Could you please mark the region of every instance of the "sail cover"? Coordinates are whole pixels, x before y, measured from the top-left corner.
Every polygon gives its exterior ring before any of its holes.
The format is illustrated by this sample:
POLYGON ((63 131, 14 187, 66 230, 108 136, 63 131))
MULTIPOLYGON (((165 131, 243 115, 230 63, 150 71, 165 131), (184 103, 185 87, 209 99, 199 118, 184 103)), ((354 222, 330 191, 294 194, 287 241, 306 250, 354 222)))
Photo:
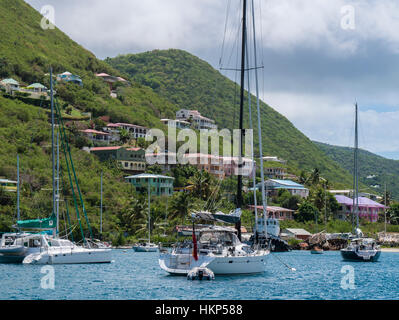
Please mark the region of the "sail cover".
POLYGON ((27 220, 23 220, 17 221, 17 226, 18 228, 31 229, 52 229, 56 227, 56 215, 53 213, 51 217, 43 219, 27 220))
POLYGON ((234 224, 240 221, 241 213, 241 209, 237 208, 235 211, 229 214, 225 214, 221 212, 212 213, 205 211, 200 211, 191 213, 192 218, 211 221, 221 222, 226 223, 230 223, 234 224))

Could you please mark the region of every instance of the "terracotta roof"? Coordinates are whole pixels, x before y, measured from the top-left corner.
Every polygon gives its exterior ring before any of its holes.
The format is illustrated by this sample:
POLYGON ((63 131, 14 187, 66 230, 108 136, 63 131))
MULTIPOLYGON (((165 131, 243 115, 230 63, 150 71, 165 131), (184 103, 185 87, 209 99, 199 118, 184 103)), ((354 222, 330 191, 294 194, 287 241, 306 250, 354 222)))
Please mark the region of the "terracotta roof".
POLYGON ((107 133, 91 129, 87 129, 85 130, 79 130, 82 132, 86 133, 90 133, 102 135, 110 135, 107 133))
POLYGON ((113 150, 117 150, 123 147, 119 146, 112 146, 110 147, 94 147, 89 150, 92 151, 100 151, 113 150))

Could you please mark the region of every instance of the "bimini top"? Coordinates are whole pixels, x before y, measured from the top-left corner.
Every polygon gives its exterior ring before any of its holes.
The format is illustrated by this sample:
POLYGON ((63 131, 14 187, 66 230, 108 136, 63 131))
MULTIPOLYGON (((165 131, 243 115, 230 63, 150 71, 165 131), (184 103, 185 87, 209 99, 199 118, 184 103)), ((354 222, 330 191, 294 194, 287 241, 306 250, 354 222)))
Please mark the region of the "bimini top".
POLYGON ((49 218, 41 219, 29 220, 17 221, 17 226, 18 228, 31 229, 39 229, 43 230, 48 229, 52 229, 56 227, 56 215, 53 213, 49 218))
POLYGON ((241 215, 241 209, 236 209, 235 211, 229 214, 225 214, 221 212, 212 213, 207 211, 196 211, 191 213, 191 217, 195 219, 199 219, 204 220, 217 222, 232 223, 236 223, 240 221, 241 215))

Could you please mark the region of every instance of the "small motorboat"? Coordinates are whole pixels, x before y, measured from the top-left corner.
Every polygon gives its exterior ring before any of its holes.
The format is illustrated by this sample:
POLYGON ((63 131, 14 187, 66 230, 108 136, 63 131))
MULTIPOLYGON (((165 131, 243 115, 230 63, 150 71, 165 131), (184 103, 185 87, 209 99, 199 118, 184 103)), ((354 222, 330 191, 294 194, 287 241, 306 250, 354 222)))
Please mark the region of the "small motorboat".
POLYGON ((324 250, 318 247, 315 247, 311 250, 311 254, 323 254, 324 251, 322 251, 324 250))
POLYGON ((194 267, 187 275, 187 279, 190 280, 214 280, 215 278, 215 276, 213 272, 209 269, 205 267, 194 267))

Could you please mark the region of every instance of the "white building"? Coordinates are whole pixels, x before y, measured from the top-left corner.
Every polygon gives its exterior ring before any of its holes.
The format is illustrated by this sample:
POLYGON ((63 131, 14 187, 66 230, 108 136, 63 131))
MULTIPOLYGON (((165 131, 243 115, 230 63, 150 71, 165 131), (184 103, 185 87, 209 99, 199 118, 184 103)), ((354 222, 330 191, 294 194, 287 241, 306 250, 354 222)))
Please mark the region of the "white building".
POLYGON ((161 119, 160 121, 164 124, 168 126, 169 127, 180 129, 183 129, 190 128, 191 124, 190 122, 182 120, 176 119, 177 120, 167 119, 161 119))
POLYGON ((103 130, 108 133, 116 135, 117 134, 119 135, 120 130, 123 129, 127 130, 130 133, 131 137, 135 139, 140 138, 145 138, 146 135, 149 129, 145 127, 131 124, 123 123, 109 123, 105 128, 104 126, 103 130))
POLYGON ((216 125, 214 120, 205 117, 200 114, 198 110, 192 110, 182 109, 176 112, 176 119, 190 122, 196 129, 217 129, 217 125, 216 125))

